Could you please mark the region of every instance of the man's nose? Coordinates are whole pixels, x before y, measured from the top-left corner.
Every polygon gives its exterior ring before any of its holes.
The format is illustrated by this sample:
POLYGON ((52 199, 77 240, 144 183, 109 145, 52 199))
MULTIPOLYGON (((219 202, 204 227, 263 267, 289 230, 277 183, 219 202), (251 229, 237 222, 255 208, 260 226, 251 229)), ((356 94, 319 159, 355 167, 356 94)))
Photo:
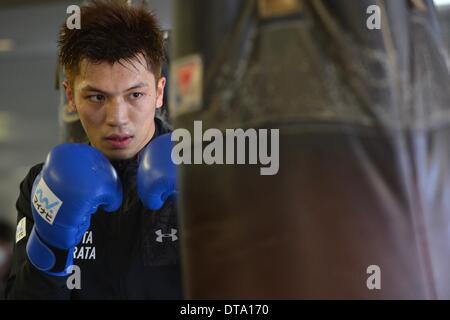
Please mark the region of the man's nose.
POLYGON ((119 98, 118 98, 116 99, 111 99, 107 106, 106 107, 106 121, 109 126, 122 126, 127 124, 129 120, 128 115, 128 107, 124 100, 119 98))

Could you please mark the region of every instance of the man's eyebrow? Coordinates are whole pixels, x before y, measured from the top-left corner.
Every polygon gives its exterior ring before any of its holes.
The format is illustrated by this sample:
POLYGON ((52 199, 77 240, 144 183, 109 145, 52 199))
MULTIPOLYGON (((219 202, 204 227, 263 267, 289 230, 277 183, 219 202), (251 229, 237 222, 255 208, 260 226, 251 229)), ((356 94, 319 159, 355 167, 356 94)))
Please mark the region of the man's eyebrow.
POLYGON ((142 82, 139 83, 131 87, 126 90, 125 91, 125 92, 128 91, 135 89, 146 87, 149 86, 146 83, 142 82))
POLYGON ((104 91, 100 89, 94 87, 90 85, 87 85, 80 90, 82 91, 93 91, 100 92, 104 93, 104 91))
MULTIPOLYGON (((84 92, 91 91, 104 93, 108 93, 91 85, 87 85, 80 90, 84 92)), ((145 87, 149 86, 146 83, 142 82, 140 82, 125 90, 124 92, 125 92, 136 89, 145 87)))

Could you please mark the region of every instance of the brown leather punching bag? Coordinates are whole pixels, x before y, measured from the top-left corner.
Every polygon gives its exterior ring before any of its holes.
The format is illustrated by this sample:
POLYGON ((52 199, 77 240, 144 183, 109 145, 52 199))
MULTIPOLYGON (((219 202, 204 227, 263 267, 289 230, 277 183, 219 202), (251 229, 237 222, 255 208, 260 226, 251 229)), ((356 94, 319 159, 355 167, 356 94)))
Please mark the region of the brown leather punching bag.
POLYGON ((279 171, 274 175, 261 175, 259 165, 185 164, 180 166, 180 203, 184 281, 187 297, 195 299, 301 299, 305 298, 344 299, 419 299, 450 298, 450 83, 448 56, 442 43, 432 1, 348 0, 273 1, 237 0, 179 0, 174 3, 175 15, 172 52, 174 86, 170 87, 174 103, 171 109, 176 128, 188 128, 193 136, 193 120, 201 120, 204 128, 279 129, 279 171))

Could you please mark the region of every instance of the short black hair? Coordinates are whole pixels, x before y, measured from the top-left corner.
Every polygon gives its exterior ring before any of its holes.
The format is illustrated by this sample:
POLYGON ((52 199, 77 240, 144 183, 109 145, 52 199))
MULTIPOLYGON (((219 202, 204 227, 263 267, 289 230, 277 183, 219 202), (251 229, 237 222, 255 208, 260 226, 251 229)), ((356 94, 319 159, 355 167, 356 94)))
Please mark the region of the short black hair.
POLYGON ((142 54, 146 60, 147 66, 153 73, 157 81, 160 77, 162 64, 165 60, 164 38, 155 15, 143 5, 135 7, 122 2, 101 0, 102 1, 92 1, 80 8, 80 18, 81 24, 80 29, 69 29, 65 22, 60 30, 58 43, 59 51, 59 61, 70 83, 78 73, 80 62, 85 59, 95 62, 106 62, 113 64, 122 60, 130 61, 142 54))

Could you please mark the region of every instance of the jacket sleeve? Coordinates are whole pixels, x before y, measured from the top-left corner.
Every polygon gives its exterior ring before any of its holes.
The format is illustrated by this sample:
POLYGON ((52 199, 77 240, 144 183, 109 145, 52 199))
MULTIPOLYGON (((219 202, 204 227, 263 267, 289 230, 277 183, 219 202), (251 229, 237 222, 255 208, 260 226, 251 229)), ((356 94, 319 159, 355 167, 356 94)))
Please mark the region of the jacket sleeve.
POLYGON ((50 276, 40 271, 34 267, 28 259, 26 248, 27 241, 34 223, 31 210, 31 201, 30 201, 32 185, 36 177, 40 172, 43 165, 39 164, 31 168, 28 174, 20 185, 20 194, 16 203, 17 213, 17 222, 16 239, 14 247, 12 266, 6 287, 5 294, 6 299, 70 299, 70 291, 66 285, 67 277, 62 277, 50 276))

